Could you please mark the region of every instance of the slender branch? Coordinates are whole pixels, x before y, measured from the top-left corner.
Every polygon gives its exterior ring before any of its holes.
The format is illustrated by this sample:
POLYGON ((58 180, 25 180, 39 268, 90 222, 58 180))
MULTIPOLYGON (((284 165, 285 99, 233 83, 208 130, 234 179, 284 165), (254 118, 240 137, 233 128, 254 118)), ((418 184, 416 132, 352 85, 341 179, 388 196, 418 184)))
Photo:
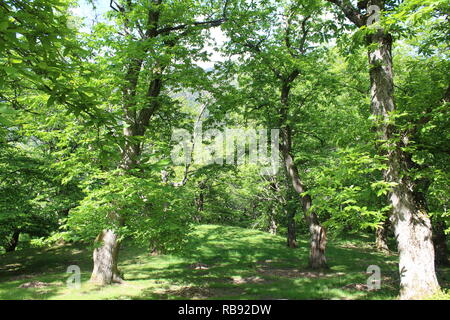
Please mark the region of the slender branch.
POLYGON ((185 167, 183 179, 180 182, 172 183, 173 186, 176 187, 184 186, 187 182, 188 180, 189 170, 192 163, 192 160, 196 142, 196 138, 195 129, 198 125, 200 122, 205 110, 206 110, 206 104, 204 104, 198 116, 194 125, 194 133, 191 142, 192 144, 190 154, 190 158, 189 158, 191 161, 185 163, 185 167))
POLYGON ((174 31, 188 29, 186 28, 193 27, 198 27, 198 26, 210 28, 211 27, 216 27, 227 21, 228 17, 227 16, 227 10, 229 2, 229 0, 226 0, 223 9, 222 13, 222 17, 218 19, 202 21, 196 21, 191 23, 183 24, 171 27, 167 27, 159 29, 157 32, 159 34, 167 34, 174 31))

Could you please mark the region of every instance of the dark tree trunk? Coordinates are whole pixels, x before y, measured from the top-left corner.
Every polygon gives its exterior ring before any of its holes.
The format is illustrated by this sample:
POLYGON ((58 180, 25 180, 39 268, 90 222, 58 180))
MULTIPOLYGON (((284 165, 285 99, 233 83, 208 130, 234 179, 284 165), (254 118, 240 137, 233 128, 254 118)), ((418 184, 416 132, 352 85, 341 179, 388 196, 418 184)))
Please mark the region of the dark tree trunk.
POLYGON ((296 232, 295 223, 293 220, 292 215, 288 215, 288 220, 289 218, 288 225, 287 246, 290 248, 297 248, 296 232))
POLYGON ((288 192, 286 207, 287 227, 288 227, 287 238, 287 246, 290 248, 297 248, 296 230, 296 226, 294 218, 295 218, 296 211, 296 207, 292 202, 293 198, 289 189, 288 192))
POLYGON ((153 256, 157 256, 161 254, 161 252, 158 248, 154 247, 151 247, 150 251, 150 255, 153 256))
POLYGON ((204 193, 203 189, 204 189, 203 183, 199 183, 199 193, 195 200, 197 214, 193 217, 195 222, 198 223, 200 223, 202 219, 202 214, 204 210, 204 193))
POLYGON ((204 181, 200 181, 198 184, 199 192, 198 196, 196 199, 196 203, 197 211, 199 214, 197 218, 197 222, 200 222, 201 218, 201 214, 204 210, 204 203, 205 199, 204 191, 206 188, 206 182, 204 181))
POLYGON ((376 230, 376 237, 375 246, 378 251, 387 253, 390 252, 388 245, 388 241, 389 223, 389 219, 386 219, 376 230))
POLYGON ((300 178, 299 173, 292 154, 292 134, 291 129, 287 122, 289 102, 289 96, 291 83, 299 74, 297 70, 290 74, 286 81, 283 82, 281 89, 281 103, 282 107, 281 111, 280 136, 280 147, 282 156, 285 166, 287 178, 291 183, 293 190, 299 195, 301 204, 306 221, 309 226, 310 236, 310 249, 309 266, 314 269, 328 268, 325 255, 326 241, 326 234, 324 229, 321 225, 316 214, 311 210, 312 200, 309 195, 303 196, 302 194, 307 190, 300 178))
POLYGON ((200 191, 197 201, 197 211, 202 212, 204 211, 204 197, 203 190, 200 190, 200 191))
POLYGON ((14 232, 8 244, 6 245, 5 250, 7 252, 11 252, 15 251, 15 250, 17 246, 19 241, 20 231, 14 231, 14 232))
POLYGON ((318 269, 327 268, 327 263, 325 254, 326 244, 327 241, 326 236, 325 229, 321 226, 315 213, 313 211, 308 217, 309 222, 310 236, 311 236, 310 243, 310 248, 309 267, 313 269, 318 269))
POLYGON ((432 221, 433 231, 433 242, 435 250, 435 262, 437 266, 450 266, 448 256, 447 237, 445 233, 445 223, 442 221, 432 221))

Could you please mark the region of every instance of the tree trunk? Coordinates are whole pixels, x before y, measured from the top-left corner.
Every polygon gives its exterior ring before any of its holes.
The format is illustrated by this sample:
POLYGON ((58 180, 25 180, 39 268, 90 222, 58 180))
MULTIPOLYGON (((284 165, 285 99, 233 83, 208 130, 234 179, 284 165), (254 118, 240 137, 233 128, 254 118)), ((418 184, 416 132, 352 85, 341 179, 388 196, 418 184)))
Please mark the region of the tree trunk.
MULTIPOLYGON (((287 246, 290 248, 297 248, 296 230, 296 226, 294 218, 295 218, 296 209, 292 202, 292 198, 289 194, 287 197, 286 209, 287 219, 287 225, 288 229, 287 236, 287 246)), ((288 194, 292 191, 288 190, 288 194)))
POLYGON ((90 281, 96 284, 103 285, 114 283, 122 283, 123 280, 119 273, 117 264, 118 262, 118 256, 120 245, 117 234, 111 230, 103 230, 96 239, 96 243, 101 245, 94 250, 93 258, 94 262, 94 267, 90 281))
POLYGON ((150 251, 150 255, 153 256, 157 256, 161 254, 161 252, 158 248, 154 247, 151 247, 150 251))
POLYGON ((203 212, 204 210, 204 197, 203 190, 200 190, 200 191, 197 201, 197 211, 199 212, 203 212))
POLYGON ((402 138, 401 143, 393 141, 395 137, 394 128, 391 123, 390 114, 395 110, 392 59, 391 51, 392 43, 392 37, 380 29, 374 34, 368 36, 369 44, 376 44, 375 48, 369 51, 370 76, 371 80, 371 102, 372 112, 377 120, 377 130, 380 137, 385 143, 386 153, 388 161, 388 168, 384 173, 384 181, 396 184, 388 196, 393 208, 393 213, 391 219, 398 245, 399 255, 400 287, 400 299, 414 299, 435 293, 439 288, 435 271, 431 224, 427 212, 419 205, 414 196, 415 187, 413 181, 408 178, 407 174, 408 170, 407 157, 402 148, 408 144, 407 136, 402 138))
POLYGON ((206 181, 203 180, 198 183, 199 192, 198 197, 197 197, 195 202, 196 202, 197 215, 194 218, 197 223, 200 223, 204 209, 204 202, 205 198, 204 191, 206 188, 206 181))
POLYGON ((11 252, 15 251, 16 248, 18 244, 19 240, 20 231, 14 231, 14 232, 9 242, 5 248, 6 253, 7 252, 11 252))
MULTIPOLYGON (((367 39, 369 47, 368 57, 370 69, 371 91, 371 104, 372 114, 377 120, 377 131, 381 140, 385 142, 382 150, 388 160, 388 168, 384 173, 384 181, 396 184, 388 196, 393 208, 391 219, 398 245, 399 254, 400 288, 400 299, 412 299, 430 295, 439 290, 434 264, 434 252, 430 219, 427 213, 414 197, 415 185, 408 177, 408 158, 402 148, 408 144, 407 136, 402 136, 401 143, 392 141, 396 138, 390 115, 395 110, 392 53, 392 37, 379 26, 374 33, 368 34, 367 39)), ((361 28, 373 19, 368 19, 368 14, 361 11, 354 7, 350 1, 334 0, 326 0, 337 5, 349 20, 361 28)), ((377 6, 381 10, 385 9, 385 0, 370 0, 367 5, 377 6)))
MULTIPOLYGON (((326 243, 326 234, 324 228, 321 226, 317 216, 311 209, 312 201, 310 195, 302 196, 303 193, 307 191, 299 177, 298 170, 295 164, 292 156, 286 147, 286 143, 283 142, 281 147, 287 175, 291 182, 293 188, 300 197, 305 219, 309 226, 310 236, 310 249, 309 266, 314 269, 328 268, 325 255, 326 243)), ((280 136, 289 139, 284 141, 290 141, 290 136, 286 137, 286 133, 284 133, 280 136)))
MULTIPOLYGON (((100 285, 106 285, 114 283, 122 283, 123 281, 118 269, 118 260, 120 245, 117 233, 114 230, 109 229, 105 230, 102 230, 95 240, 97 248, 94 249, 93 258, 94 266, 90 281, 100 285)), ((131 125, 124 128, 125 144, 121 162, 119 166, 125 175, 126 173, 137 165, 140 152, 140 144, 132 141, 131 138, 137 135, 136 126, 131 125)), ((114 212, 110 212, 109 219, 118 227, 122 227, 124 224, 124 219, 118 214, 114 212)))
POLYGON ((444 233, 445 227, 445 223, 442 221, 432 221, 433 231, 433 242, 435 250, 435 260, 436 266, 450 266, 448 255, 447 238, 445 232, 444 233))
POLYGON ((376 230, 376 239, 375 244, 376 248, 378 251, 387 253, 390 252, 387 240, 388 240, 389 224, 389 219, 386 219, 376 230))
POLYGON ((276 212, 275 211, 275 207, 273 207, 272 210, 272 212, 269 217, 269 233, 273 235, 276 235, 277 233, 277 225, 275 220, 275 216, 276 212))
POLYGON ((309 195, 303 196, 302 194, 307 190, 300 178, 299 173, 292 154, 292 134, 291 129, 287 122, 289 102, 289 96, 291 83, 299 73, 296 69, 289 76, 286 81, 282 83, 281 90, 281 102, 282 108, 280 113, 281 117, 280 129, 280 148, 286 171, 287 179, 291 181, 293 190, 299 195, 306 222, 308 223, 310 232, 310 249, 309 266, 314 269, 328 268, 325 255, 326 241, 326 234, 324 229, 320 224, 317 215, 311 210, 312 200, 309 195))
POLYGON ((311 237, 310 242, 310 246, 309 267, 313 269, 318 269, 327 268, 327 263, 325 254, 326 244, 326 234, 324 228, 321 226, 315 213, 311 213, 308 218, 309 222, 309 228, 311 237))

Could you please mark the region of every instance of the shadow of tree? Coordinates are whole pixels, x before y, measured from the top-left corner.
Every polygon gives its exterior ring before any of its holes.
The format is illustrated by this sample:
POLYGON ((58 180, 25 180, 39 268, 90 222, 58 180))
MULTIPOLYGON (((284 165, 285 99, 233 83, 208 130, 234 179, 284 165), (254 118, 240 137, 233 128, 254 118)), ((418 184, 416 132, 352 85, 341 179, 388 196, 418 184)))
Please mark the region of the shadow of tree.
MULTIPOLYGON (((258 230, 242 232, 240 228, 209 226, 205 232, 191 238, 185 249, 177 254, 184 262, 172 265, 162 270, 147 269, 149 278, 166 280, 175 285, 188 288, 193 286, 205 289, 221 289, 222 291, 207 297, 215 299, 221 298, 256 299, 343 299, 350 290, 343 287, 351 284, 366 283, 369 275, 365 273, 368 266, 374 264, 385 270, 389 270, 389 274, 385 277, 387 284, 384 289, 378 292, 359 292, 359 297, 374 298, 388 294, 394 295, 398 288, 393 280, 396 256, 387 257, 367 249, 348 249, 330 245, 327 253, 331 268, 320 273, 307 269, 308 245, 307 241, 299 241, 298 249, 289 249, 285 247, 283 238, 268 235, 264 238, 258 230), (196 269, 191 266, 197 263, 207 267, 204 269, 196 269), (245 279, 257 276, 261 281, 245 281, 245 279), (239 294, 233 294, 232 290, 240 289, 239 294), (233 281, 237 277, 244 279, 239 282, 233 281), (294 271, 298 276, 290 276, 294 271)), ((159 298, 196 298, 187 296, 181 291, 171 290, 169 285, 166 292, 156 295, 159 298)), ((140 298, 154 297, 155 293, 150 290, 144 290, 140 298)))
MULTIPOLYGON (((103 289, 98 287, 86 285, 74 296, 110 299, 287 299, 384 299, 395 298, 399 289, 399 278, 396 255, 387 255, 379 253, 367 246, 347 245, 349 243, 336 241, 330 243, 326 252, 330 269, 318 271, 308 269, 307 265, 309 250, 308 240, 298 240, 299 248, 291 249, 286 247, 284 238, 254 230, 213 225, 204 225, 195 229, 190 236, 183 250, 171 255, 150 256, 148 249, 136 247, 130 243, 125 243, 121 250, 120 268, 125 271, 125 278, 128 286, 138 288, 131 294, 126 285, 103 289), (366 273, 368 265, 378 265, 381 270, 381 291, 367 291, 367 280, 370 275, 366 273)), ((27 249, 11 254, 2 255, 0 263, 0 299, 48 299, 67 294, 66 282, 68 275, 66 271, 69 265, 78 265, 82 270, 82 283, 87 284, 92 268, 91 249, 77 245, 67 245, 46 249, 27 249), (39 288, 18 288, 24 284, 32 281, 41 281, 46 285, 39 288)), ((439 273, 444 282, 442 287, 449 287, 450 269, 445 267, 439 273)))

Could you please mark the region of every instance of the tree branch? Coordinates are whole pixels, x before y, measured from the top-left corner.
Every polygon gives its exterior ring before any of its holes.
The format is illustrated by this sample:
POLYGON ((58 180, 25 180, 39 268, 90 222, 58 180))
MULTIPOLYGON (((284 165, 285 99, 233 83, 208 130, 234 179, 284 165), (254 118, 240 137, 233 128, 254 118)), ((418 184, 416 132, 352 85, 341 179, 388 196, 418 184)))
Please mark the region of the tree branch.
POLYGON ((157 34, 167 34, 174 31, 188 29, 186 28, 191 27, 202 26, 208 28, 215 27, 219 26, 226 21, 227 21, 227 8, 230 0, 226 0, 223 9, 222 13, 222 17, 218 19, 202 21, 197 21, 187 24, 182 24, 177 26, 161 28, 162 29, 157 30, 157 34))
POLYGON ((334 4, 339 7, 348 19, 352 22, 358 27, 363 27, 366 23, 366 17, 356 8, 351 4, 349 0, 325 0, 327 1, 334 4))

